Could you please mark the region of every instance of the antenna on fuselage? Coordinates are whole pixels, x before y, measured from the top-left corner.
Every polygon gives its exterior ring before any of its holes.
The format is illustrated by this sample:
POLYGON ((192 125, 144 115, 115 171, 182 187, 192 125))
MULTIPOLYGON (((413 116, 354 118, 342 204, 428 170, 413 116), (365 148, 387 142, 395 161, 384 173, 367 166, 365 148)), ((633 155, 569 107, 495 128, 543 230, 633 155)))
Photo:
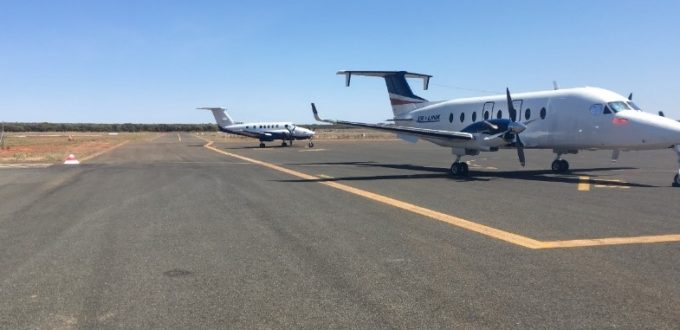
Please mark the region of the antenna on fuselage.
POLYGON ((553 81, 553 86, 554 90, 558 90, 559 88, 559 87, 556 81, 554 79, 553 81))

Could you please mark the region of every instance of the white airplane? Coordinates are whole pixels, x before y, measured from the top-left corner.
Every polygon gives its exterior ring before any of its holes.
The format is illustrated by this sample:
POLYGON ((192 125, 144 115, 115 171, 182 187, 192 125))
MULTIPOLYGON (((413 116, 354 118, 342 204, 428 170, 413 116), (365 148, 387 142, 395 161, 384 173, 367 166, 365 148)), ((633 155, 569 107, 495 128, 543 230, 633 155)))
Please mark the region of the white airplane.
POLYGON ((305 128, 297 126, 290 122, 264 122, 242 123, 235 123, 232 119, 226 112, 224 108, 216 107, 204 107, 196 109, 206 110, 210 110, 213 114, 217 123, 218 127, 221 132, 245 136, 259 139, 260 143, 259 148, 265 148, 264 142, 270 142, 276 140, 282 140, 281 146, 293 146, 293 140, 309 140, 308 145, 310 148, 314 146, 312 139, 315 132, 305 128))
MULTIPOLYGON (((566 154, 574 154, 581 150, 612 149, 612 161, 618 160, 619 151, 675 148, 680 161, 680 122, 658 115, 643 112, 632 100, 632 94, 627 98, 605 89, 590 87, 563 89, 548 90, 511 95, 508 89, 504 95, 457 99, 431 102, 413 94, 405 78, 423 78, 423 88, 428 89, 430 75, 398 71, 338 71, 339 75, 345 75, 348 87, 352 76, 364 76, 381 77, 385 79, 394 116, 392 124, 371 124, 338 120, 324 120, 319 117, 315 105, 312 106, 315 118, 319 121, 384 130, 394 132, 403 140, 415 143, 419 138, 451 149, 456 158, 449 171, 452 175, 463 176, 468 174, 468 164, 460 161, 461 157, 478 155, 482 151, 496 151, 500 148, 516 148, 521 166, 525 165, 524 148, 543 149, 552 149, 556 155, 551 167, 556 173, 569 171, 569 163, 560 157, 566 154)), ((680 169, 674 178, 673 186, 680 186, 680 169)))

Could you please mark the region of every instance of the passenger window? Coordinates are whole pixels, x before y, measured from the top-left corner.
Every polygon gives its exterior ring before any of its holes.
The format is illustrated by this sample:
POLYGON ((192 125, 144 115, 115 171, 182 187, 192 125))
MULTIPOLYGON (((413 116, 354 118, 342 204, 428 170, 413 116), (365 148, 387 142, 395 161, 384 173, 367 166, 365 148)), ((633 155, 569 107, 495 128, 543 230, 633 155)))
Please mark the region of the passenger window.
POLYGON ((450 112, 449 121, 451 124, 452 122, 454 117, 452 112, 451 114, 450 112))
POLYGON ((461 112, 460 117, 460 121, 461 123, 464 122, 465 118, 465 113, 463 112, 461 112))
POLYGON ((546 115, 546 109, 544 106, 542 109, 541 107, 540 114, 541 119, 545 119, 546 115))
POLYGON ((528 107, 525 111, 525 120, 529 120, 531 116, 531 112, 529 108, 528 107))
POLYGON ((601 104, 594 104, 590 107, 590 111, 592 115, 598 115, 603 113, 603 105, 601 104))
POLYGON ((498 110, 497 115, 497 119, 501 119, 502 117, 502 110, 498 110))
POLYGON ((476 116, 477 118, 476 113, 477 112, 473 112, 472 115, 472 122, 476 122, 476 116))

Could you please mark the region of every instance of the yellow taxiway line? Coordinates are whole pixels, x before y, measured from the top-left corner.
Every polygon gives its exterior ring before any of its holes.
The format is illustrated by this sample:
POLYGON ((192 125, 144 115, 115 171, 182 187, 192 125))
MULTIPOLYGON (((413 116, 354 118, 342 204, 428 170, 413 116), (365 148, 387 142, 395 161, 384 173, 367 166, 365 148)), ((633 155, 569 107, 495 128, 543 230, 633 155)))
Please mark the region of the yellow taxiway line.
POLYGON ((577 188, 578 191, 589 191, 590 189, 590 178, 587 176, 580 176, 579 178, 579 182, 577 188))
POLYGON ((239 159, 297 177, 306 180, 314 180, 323 185, 327 186, 375 201, 446 223, 477 233, 503 241, 531 249, 544 249, 567 248, 586 247, 610 245, 658 243, 667 242, 680 242, 680 235, 664 235, 629 237, 599 238, 556 241, 542 241, 510 232, 487 226, 454 216, 429 209, 382 195, 332 181, 326 181, 318 176, 314 176, 293 170, 277 165, 221 150, 213 146, 213 142, 199 137, 208 142, 204 147, 218 153, 239 159))

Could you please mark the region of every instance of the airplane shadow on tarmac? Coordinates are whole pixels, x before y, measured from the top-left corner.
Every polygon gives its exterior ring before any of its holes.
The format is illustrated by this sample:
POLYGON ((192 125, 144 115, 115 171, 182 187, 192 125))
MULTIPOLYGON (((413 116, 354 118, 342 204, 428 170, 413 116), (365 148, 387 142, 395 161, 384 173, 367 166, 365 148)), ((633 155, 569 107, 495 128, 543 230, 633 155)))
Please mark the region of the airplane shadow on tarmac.
POLYGON ((299 166, 330 165, 368 167, 377 167, 430 173, 407 174, 399 175, 364 176, 351 176, 313 179, 313 180, 298 179, 294 180, 278 180, 284 182, 320 182, 343 181, 362 181, 408 179, 422 179, 441 178, 459 182, 478 181, 490 181, 495 178, 502 179, 546 182, 576 184, 581 181, 580 176, 588 175, 590 184, 600 184, 612 186, 639 187, 657 187, 652 185, 640 184, 614 181, 603 179, 598 179, 592 172, 606 172, 616 170, 624 170, 637 169, 633 167, 578 168, 563 174, 558 174, 550 170, 491 171, 479 171, 474 168, 470 168, 468 177, 456 177, 449 175, 448 168, 415 165, 409 164, 383 164, 370 161, 366 162, 339 162, 286 164, 299 166))

